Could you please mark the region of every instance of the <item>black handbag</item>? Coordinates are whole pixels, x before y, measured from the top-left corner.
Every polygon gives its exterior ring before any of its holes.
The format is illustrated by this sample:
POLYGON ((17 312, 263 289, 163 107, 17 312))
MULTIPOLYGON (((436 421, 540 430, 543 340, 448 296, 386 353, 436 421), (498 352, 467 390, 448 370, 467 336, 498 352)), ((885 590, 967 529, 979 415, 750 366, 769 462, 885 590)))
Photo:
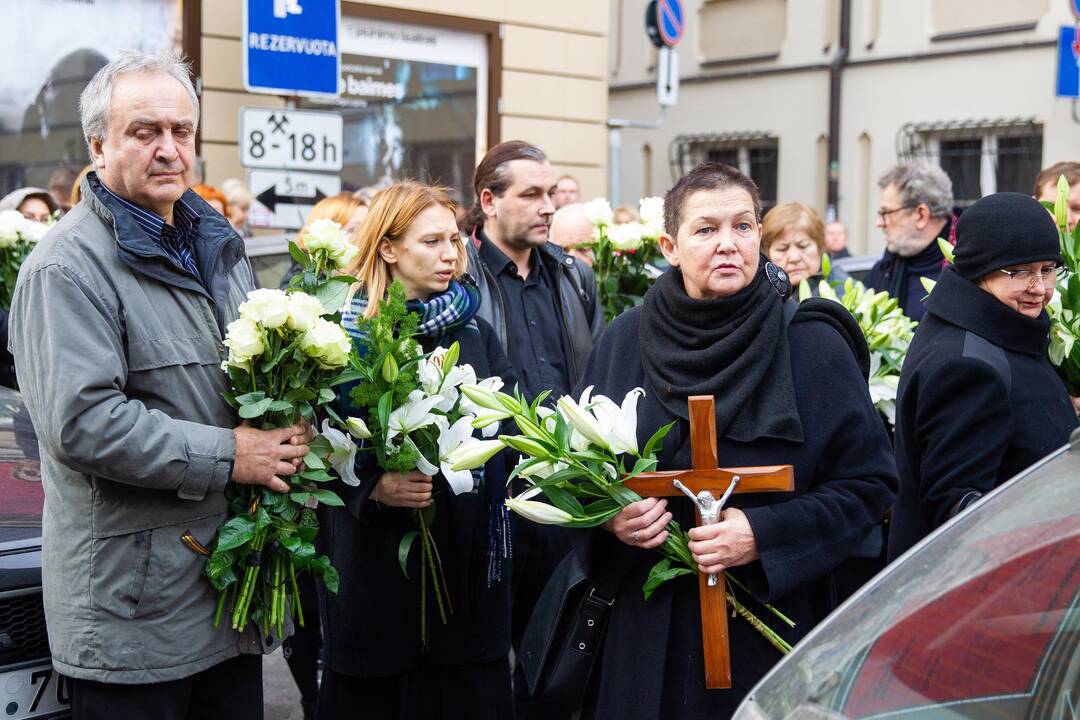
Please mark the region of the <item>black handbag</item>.
POLYGON ((610 610, 614 603, 614 593, 589 578, 577 554, 571 551, 559 564, 543 590, 521 640, 518 654, 530 696, 570 708, 580 708, 602 644, 610 610))

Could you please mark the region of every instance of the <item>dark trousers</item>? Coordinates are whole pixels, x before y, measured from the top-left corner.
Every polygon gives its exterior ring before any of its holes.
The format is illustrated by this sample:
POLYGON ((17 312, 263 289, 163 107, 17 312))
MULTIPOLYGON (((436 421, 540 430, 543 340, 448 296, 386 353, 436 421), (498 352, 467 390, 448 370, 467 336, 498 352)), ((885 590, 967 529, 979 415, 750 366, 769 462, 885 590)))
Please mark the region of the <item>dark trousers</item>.
POLYGON ((258 655, 240 655, 187 678, 168 682, 128 685, 67 678, 71 687, 72 720, 220 720, 263 720, 262 657, 258 655))
POLYGON ((293 678, 301 694, 302 703, 313 710, 316 704, 318 695, 318 661, 321 649, 321 627, 318 598, 314 578, 307 572, 297 579, 300 602, 304 611, 305 627, 296 626, 293 635, 285 641, 287 662, 293 678))
POLYGON ((514 709, 511 695, 508 658, 504 657, 492 662, 459 666, 425 665, 414 671, 402 675, 382 678, 360 678, 324 669, 319 695, 317 720, 359 719, 400 720, 514 720, 514 709))

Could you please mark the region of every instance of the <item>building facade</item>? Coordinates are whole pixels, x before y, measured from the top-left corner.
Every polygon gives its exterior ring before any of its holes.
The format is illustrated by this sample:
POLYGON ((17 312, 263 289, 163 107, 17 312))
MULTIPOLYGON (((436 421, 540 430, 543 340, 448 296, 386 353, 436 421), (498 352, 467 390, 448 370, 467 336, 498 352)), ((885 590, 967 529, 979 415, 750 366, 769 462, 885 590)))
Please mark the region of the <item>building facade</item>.
MULTIPOLYGON (((659 130, 624 130, 622 140, 622 199, 660 193, 697 162, 711 158, 738 165, 758 181, 766 205, 799 200, 848 224, 852 253, 880 252, 884 241, 875 226, 878 197, 877 178, 899 160, 921 160, 940 164, 953 180, 957 203, 963 207, 987 193, 1003 190, 1029 192, 1038 169, 1059 160, 1080 160, 1080 112, 1073 101, 1055 98, 1059 27, 1075 24, 1067 0, 851 0, 847 34, 842 29, 842 0, 683 0, 687 29, 678 47, 681 82, 678 104, 671 108, 659 130), (830 129, 837 129, 837 149, 830 154, 830 129), (830 194, 830 176, 837 184, 830 194)), ((659 115, 655 94, 656 52, 646 39, 643 23, 646 0, 612 0, 610 113, 618 118, 651 119, 659 115)))

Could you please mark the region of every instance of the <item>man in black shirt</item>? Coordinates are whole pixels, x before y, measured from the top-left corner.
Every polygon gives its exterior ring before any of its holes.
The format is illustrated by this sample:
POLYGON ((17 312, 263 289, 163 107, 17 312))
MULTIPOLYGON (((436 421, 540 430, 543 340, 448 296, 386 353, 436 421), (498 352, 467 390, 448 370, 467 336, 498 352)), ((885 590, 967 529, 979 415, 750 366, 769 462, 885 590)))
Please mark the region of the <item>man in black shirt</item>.
POLYGON ((548 240, 548 230, 554 210, 555 174, 540 148, 518 141, 510 141, 491 148, 478 167, 474 179, 477 202, 470 213, 466 229, 471 235, 469 270, 480 288, 482 300, 479 315, 493 325, 521 382, 523 391, 530 399, 545 390, 552 390, 552 401, 572 390, 582 372, 591 348, 603 329, 603 316, 591 270, 548 240))

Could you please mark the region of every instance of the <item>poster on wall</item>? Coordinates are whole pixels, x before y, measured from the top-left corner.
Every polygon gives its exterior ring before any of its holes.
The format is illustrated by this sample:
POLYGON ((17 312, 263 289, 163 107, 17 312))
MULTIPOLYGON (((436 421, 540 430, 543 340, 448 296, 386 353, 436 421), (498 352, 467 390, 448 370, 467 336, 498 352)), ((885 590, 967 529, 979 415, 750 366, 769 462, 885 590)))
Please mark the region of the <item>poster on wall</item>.
POLYGON ((345 118, 342 180, 346 187, 358 188, 376 186, 407 177, 448 186, 460 194, 460 199, 471 203, 471 174, 478 156, 486 146, 488 47, 484 34, 346 16, 342 20, 339 42, 341 53, 340 97, 332 103, 345 118))
POLYGON ((0 196, 22 185, 44 186, 55 169, 62 166, 81 169, 88 161, 77 110, 78 97, 93 74, 125 49, 150 52, 182 47, 182 0, 4 0, 0 36, 0 196))

